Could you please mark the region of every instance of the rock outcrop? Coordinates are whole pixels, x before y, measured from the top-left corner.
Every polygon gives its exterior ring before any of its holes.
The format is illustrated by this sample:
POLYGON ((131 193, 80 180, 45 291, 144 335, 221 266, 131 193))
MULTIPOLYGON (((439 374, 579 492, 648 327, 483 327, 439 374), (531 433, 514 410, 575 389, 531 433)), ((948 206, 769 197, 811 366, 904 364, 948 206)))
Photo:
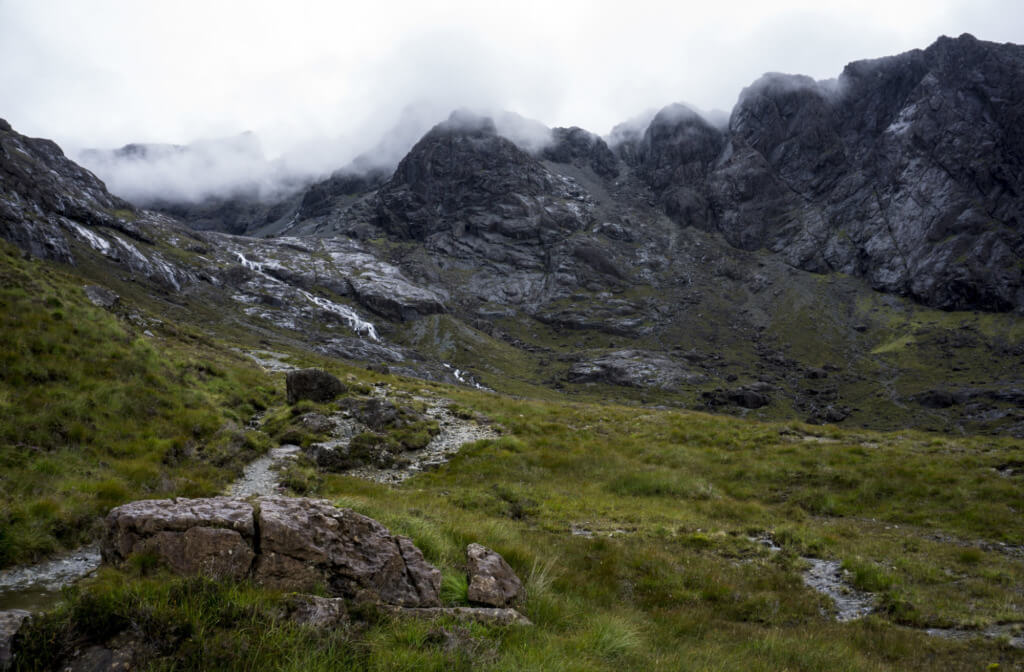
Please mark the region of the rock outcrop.
POLYGON ((573 364, 568 371, 568 382, 579 383, 599 382, 616 385, 645 388, 676 389, 685 384, 694 384, 702 382, 705 378, 702 374, 690 370, 682 364, 660 353, 635 350, 622 350, 605 354, 596 358, 573 364))
POLYGON ((1024 254, 1024 132, 1024 96, 1018 84, 1024 74, 1024 47, 981 42, 965 34, 957 39, 942 37, 930 47, 892 57, 849 64, 836 82, 820 83, 801 76, 767 75, 743 92, 729 122, 728 143, 708 181, 715 227, 733 244, 748 249, 763 247, 780 253, 793 265, 816 272, 837 271, 866 278, 876 289, 908 295, 928 305, 945 309, 1007 310, 1024 307, 1024 277, 1019 260, 1024 254))
POLYGON ((14 131, 5 120, 0 119, 0 235, 35 257, 68 262, 74 261, 65 234, 67 226, 128 226, 112 213, 119 210, 131 213, 131 205, 108 193, 103 183, 91 173, 67 158, 57 144, 49 140, 29 138, 14 131))
POLYGON ((428 563, 409 538, 393 535, 378 522, 347 509, 338 509, 325 500, 263 496, 254 505, 241 500, 222 497, 203 499, 145 500, 114 508, 107 517, 100 551, 105 562, 119 566, 137 554, 148 554, 178 574, 198 574, 231 579, 250 577, 262 585, 289 591, 311 591, 321 586, 335 596, 408 607, 439 607, 440 572, 428 563))

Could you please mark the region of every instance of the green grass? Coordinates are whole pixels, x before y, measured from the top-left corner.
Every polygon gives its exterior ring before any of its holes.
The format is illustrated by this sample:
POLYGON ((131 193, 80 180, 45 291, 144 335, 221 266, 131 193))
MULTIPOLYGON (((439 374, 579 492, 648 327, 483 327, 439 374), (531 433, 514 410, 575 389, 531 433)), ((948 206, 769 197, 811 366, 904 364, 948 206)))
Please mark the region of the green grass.
POLYGON ((182 329, 146 336, 142 329, 90 304, 78 282, 47 264, 23 261, 7 244, 0 247, 0 409, 0 567, 40 557, 59 549, 76 546, 92 537, 96 519, 112 507, 133 498, 215 494, 238 473, 240 466, 268 447, 262 435, 244 428, 252 415, 276 398, 272 382, 254 366, 182 329))
MULTIPOLYGON (((1024 545, 1024 494, 1019 477, 1001 477, 993 467, 1023 458, 1019 440, 910 431, 884 432, 748 420, 689 411, 567 401, 552 390, 528 400, 362 371, 332 361, 296 353, 295 363, 330 369, 362 394, 381 381, 396 394, 451 398, 462 418, 484 416, 495 422, 502 436, 466 446, 448 465, 391 487, 319 470, 304 458, 289 465, 282 480, 294 493, 326 498, 370 516, 413 540, 442 572, 442 597, 448 605, 466 604, 465 546, 477 541, 501 553, 527 584, 525 611, 535 627, 505 628, 399 619, 355 608, 352 627, 319 632, 282 619, 289 597, 240 583, 165 577, 150 557, 140 557, 123 571, 108 570, 68 592, 63 606, 29 625, 20 649, 22 669, 46 669, 73 650, 129 629, 151 643, 150 670, 308 670, 979 670, 998 662, 1005 670, 1023 664, 1022 653, 993 640, 949 641, 924 636, 924 626, 977 628, 1020 619, 1024 594, 1024 566, 997 544, 1024 545), (840 624, 821 614, 828 601, 803 585, 804 555, 840 560, 857 587, 877 593, 879 612, 859 622, 840 624), (773 554, 752 538, 769 533, 782 549, 773 554)), ((284 405, 282 378, 266 375, 210 337, 179 324, 151 326, 152 338, 130 320, 92 307, 71 276, 0 247, 0 294, 4 339, 0 356, 0 502, 0 548, 9 564, 92 538, 98 516, 126 499, 217 493, 245 461, 294 430, 304 413, 329 411, 330 405, 284 405), (244 429, 253 413, 265 408, 264 434, 244 429)), ((445 349, 446 317, 423 321, 420 342, 445 349)), ((543 368, 534 361, 512 387, 532 391, 543 368)), ((900 322, 870 347, 906 333, 900 322)), ((467 331, 481 353, 493 341, 467 331)), ((512 367, 519 350, 508 347, 498 353, 512 367)), ((885 354, 911 366, 906 352, 885 354)))

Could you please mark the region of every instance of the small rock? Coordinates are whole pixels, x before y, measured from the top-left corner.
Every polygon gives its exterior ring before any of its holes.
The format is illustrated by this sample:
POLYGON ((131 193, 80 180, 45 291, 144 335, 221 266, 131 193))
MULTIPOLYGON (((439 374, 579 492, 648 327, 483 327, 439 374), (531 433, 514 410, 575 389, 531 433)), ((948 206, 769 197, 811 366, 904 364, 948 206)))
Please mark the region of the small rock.
POLYGON ((470 601, 497 607, 506 607, 524 602, 526 595, 522 582, 501 555, 479 544, 471 543, 466 548, 469 584, 467 596, 470 601))
POLYGON ((317 434, 329 434, 334 428, 334 423, 327 417, 319 413, 309 413, 304 415, 299 419, 299 423, 302 427, 311 432, 317 434))
POLYGON ((287 400, 288 404, 294 404, 301 400, 308 400, 319 403, 328 402, 345 392, 347 388, 337 377, 320 369, 302 369, 289 372, 286 377, 287 400))
POLYGON ((299 595, 294 597, 288 605, 289 619, 298 624, 324 629, 343 627, 350 622, 344 598, 327 598, 311 595, 299 595))

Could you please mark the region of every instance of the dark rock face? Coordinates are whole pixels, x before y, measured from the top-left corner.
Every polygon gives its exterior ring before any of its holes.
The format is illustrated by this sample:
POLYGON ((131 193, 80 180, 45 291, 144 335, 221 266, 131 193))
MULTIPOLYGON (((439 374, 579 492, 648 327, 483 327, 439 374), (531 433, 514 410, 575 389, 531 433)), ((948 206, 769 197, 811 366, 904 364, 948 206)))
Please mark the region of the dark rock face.
POLYGON ((510 141, 498 135, 491 119, 453 112, 452 117, 426 134, 400 163, 393 177, 379 191, 376 206, 378 224, 391 234, 409 240, 426 241, 434 235, 448 233, 458 237, 466 233, 481 236, 496 234, 507 239, 551 242, 565 232, 575 230, 579 225, 574 210, 556 201, 559 190, 557 179, 535 160, 510 141))
POLYGON ((308 400, 320 403, 331 401, 346 391, 346 386, 334 375, 319 369, 303 369, 288 372, 286 379, 287 400, 289 404, 294 404, 301 400, 308 400))
POLYGON ((28 138, 15 132, 6 121, 0 119, 0 236, 36 257, 68 262, 73 260, 61 226, 62 220, 69 220, 80 225, 117 227, 123 225, 113 213, 117 210, 131 211, 131 205, 110 195, 101 181, 91 173, 65 157, 60 148, 50 140, 28 138))
POLYGON ((983 42, 966 34, 957 39, 941 38, 927 50, 848 65, 835 85, 820 84, 804 77, 769 75, 744 91, 730 119, 729 142, 709 182, 716 227, 734 244, 748 249, 764 247, 780 252, 795 266, 816 272, 835 270, 864 277, 877 289, 908 295, 930 306, 948 309, 1010 310, 1024 305, 1024 284, 1019 260, 1024 252, 1024 220, 1021 197, 1024 192, 1024 135, 1021 131, 1024 95, 1017 84, 1024 75, 1024 48, 983 42))
POLYGON ((470 601, 494 607, 505 608, 525 601, 526 593, 521 581, 501 555, 479 544, 470 543, 466 550, 469 583, 467 596, 470 601))
POLYGON ((620 171, 617 158, 601 138, 579 127, 557 128, 552 130, 552 143, 542 150, 541 156, 545 159, 558 163, 577 163, 587 166, 602 178, 611 179, 618 177, 620 171))
POLYGON ((695 112, 685 106, 676 104, 666 107, 655 116, 648 127, 639 146, 637 156, 637 173, 650 187, 658 197, 668 215, 679 222, 704 228, 709 227, 711 216, 705 181, 725 142, 723 134, 695 112))
MULTIPOLYGON (((207 499, 144 500, 114 508, 107 517, 101 547, 104 561, 118 566, 137 553, 150 553, 178 574, 200 574, 236 580, 251 576, 255 581, 281 590, 308 591, 325 585, 333 596, 375 601, 407 607, 439 607, 440 572, 424 560, 422 553, 406 537, 394 536, 378 522, 346 509, 337 509, 325 500, 277 497, 259 498, 256 509, 246 501, 220 497, 207 499)), ((315 603, 306 614, 311 618, 333 611, 315 603)))

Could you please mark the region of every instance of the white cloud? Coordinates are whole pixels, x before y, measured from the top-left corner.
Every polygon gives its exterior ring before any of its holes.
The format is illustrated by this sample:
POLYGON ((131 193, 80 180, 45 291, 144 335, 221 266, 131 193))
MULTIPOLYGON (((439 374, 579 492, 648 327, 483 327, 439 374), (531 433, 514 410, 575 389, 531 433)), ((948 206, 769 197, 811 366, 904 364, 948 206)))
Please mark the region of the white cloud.
POLYGON ((600 134, 644 110, 683 100, 705 109, 730 109, 742 88, 767 71, 802 73, 817 78, 835 77, 850 60, 882 56, 929 44, 940 34, 972 33, 984 40, 1024 42, 1024 4, 1014 0, 892 0, 664 2, 543 2, 532 0, 504 3, 457 0, 361 3, 199 0, 153 3, 124 0, 0 0, 0 114, 22 132, 56 139, 67 148, 114 147, 131 142, 185 142, 255 130, 270 158, 300 146, 312 166, 337 166, 374 144, 412 102, 441 119, 452 108, 507 109, 551 125, 580 125, 600 134))

